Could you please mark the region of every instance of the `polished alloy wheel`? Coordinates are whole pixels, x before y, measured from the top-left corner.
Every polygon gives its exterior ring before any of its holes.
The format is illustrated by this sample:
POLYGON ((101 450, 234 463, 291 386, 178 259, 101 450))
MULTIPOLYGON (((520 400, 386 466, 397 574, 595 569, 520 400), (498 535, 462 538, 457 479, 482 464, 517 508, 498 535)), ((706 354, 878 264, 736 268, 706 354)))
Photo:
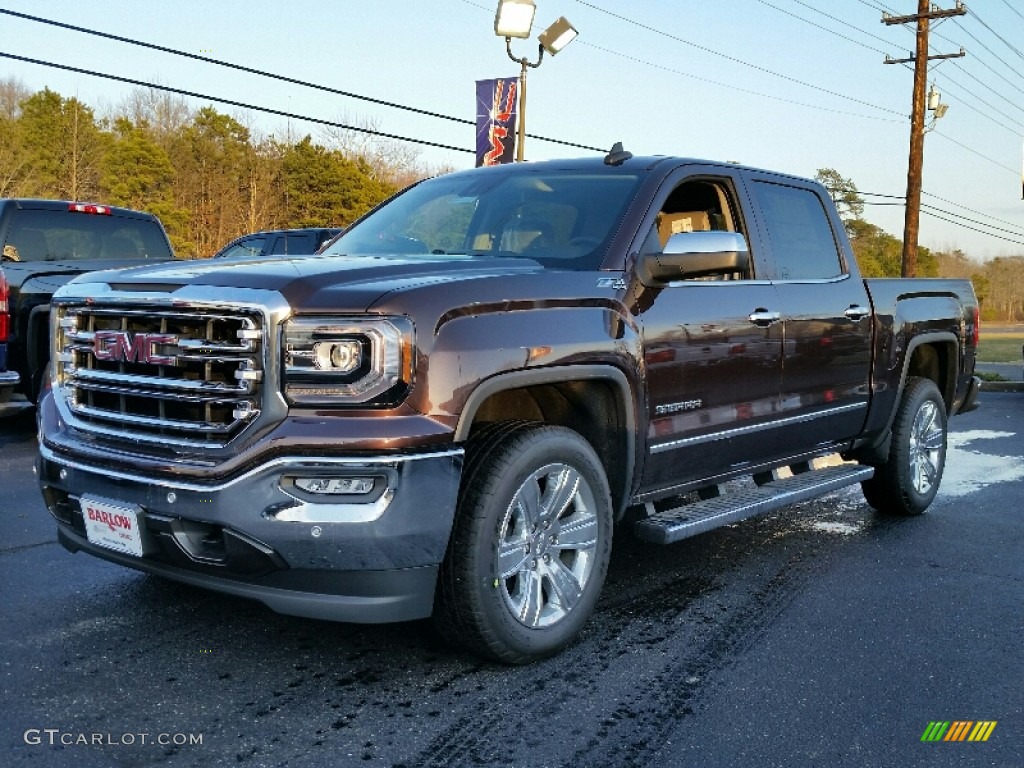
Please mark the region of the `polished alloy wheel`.
POLYGON ((564 619, 579 602, 593 570, 598 531, 594 492, 576 469, 564 464, 548 464, 529 475, 516 492, 500 523, 495 586, 500 589, 506 606, 519 622, 530 628, 549 627, 564 619))
POLYGON ((911 481, 915 490, 920 494, 927 494, 938 479, 942 465, 944 445, 944 432, 936 404, 932 401, 924 401, 915 415, 909 441, 909 454, 911 481))

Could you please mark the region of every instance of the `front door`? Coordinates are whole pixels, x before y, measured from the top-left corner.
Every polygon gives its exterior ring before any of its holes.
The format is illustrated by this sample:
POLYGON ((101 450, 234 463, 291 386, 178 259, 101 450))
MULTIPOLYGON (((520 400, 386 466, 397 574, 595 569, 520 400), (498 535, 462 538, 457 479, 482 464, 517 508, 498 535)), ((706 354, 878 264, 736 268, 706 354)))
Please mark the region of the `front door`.
MULTIPOLYGON (((751 265, 745 273, 678 281, 662 287, 643 289, 636 304, 642 329, 647 390, 647 452, 643 476, 643 491, 657 493, 691 481, 728 473, 765 458, 765 445, 771 452, 770 425, 777 416, 781 389, 783 333, 779 303, 774 286, 757 274, 755 253, 751 253, 751 265)), ((637 249, 642 253, 660 250, 673 233, 706 230, 723 230, 743 233, 752 249, 759 247, 757 239, 750 236, 738 195, 743 194, 740 180, 733 172, 696 165, 686 167, 661 190, 641 232, 647 237, 637 249)))

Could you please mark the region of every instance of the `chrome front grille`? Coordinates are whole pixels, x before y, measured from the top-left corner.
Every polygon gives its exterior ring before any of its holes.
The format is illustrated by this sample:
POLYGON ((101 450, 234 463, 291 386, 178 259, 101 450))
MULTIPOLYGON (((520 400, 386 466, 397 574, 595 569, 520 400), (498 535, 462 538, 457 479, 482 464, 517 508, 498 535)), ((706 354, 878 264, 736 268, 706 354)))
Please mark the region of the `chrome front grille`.
POLYGON ((96 434, 142 442, 212 448, 226 445, 258 417, 262 405, 264 325, 260 313, 231 312, 197 309, 140 309, 112 308, 89 306, 66 306, 58 309, 55 331, 57 385, 78 428, 96 434))

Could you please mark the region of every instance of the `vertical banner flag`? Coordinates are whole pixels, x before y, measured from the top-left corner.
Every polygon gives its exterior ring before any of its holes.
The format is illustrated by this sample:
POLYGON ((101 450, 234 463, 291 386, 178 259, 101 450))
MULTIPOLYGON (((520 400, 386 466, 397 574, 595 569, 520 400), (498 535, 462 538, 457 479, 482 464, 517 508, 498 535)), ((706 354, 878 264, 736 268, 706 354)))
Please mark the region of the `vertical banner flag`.
POLYGON ((513 162, 515 155, 517 108, 518 77, 476 81, 477 118, 476 123, 476 166, 486 166, 513 162))

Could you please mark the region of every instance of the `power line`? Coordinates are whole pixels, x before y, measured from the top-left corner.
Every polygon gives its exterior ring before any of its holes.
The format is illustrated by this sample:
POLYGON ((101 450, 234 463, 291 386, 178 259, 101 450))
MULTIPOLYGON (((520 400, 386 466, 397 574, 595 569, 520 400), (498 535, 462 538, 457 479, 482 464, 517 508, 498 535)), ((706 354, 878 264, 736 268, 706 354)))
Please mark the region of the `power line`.
MULTIPOLYGON (((772 9, 796 19, 816 28, 824 31, 872 51, 885 55, 886 52, 838 32, 830 28, 802 17, 792 12, 779 7, 765 0, 757 0, 772 9)), ((830 16, 828 18, 836 18, 830 16)))
POLYGON ((1024 54, 1015 46, 1009 42, 991 27, 972 9, 968 7, 968 13, 978 21, 983 26, 998 39, 1004 43, 1010 50, 1017 54, 1020 58, 1024 59, 1024 54))
POLYGON ((879 11, 881 12, 890 10, 876 2, 869 2, 869 0, 858 0, 861 4, 875 11, 879 11))
POLYGON ((867 115, 808 103, 747 89, 689 73, 591 43, 581 39, 578 44, 591 48, 600 52, 612 55, 649 67, 743 93, 797 106, 841 115, 886 122, 899 123, 904 121, 875 115, 867 115))
POLYGON ((743 60, 685 39, 657 28, 600 7, 586 0, 577 0, 580 4, 624 22, 666 38, 695 48, 704 52, 796 84, 875 109, 892 114, 902 116, 900 112, 824 88, 743 60))
MULTIPOLYGON (((467 125, 475 125, 475 121, 409 106, 277 74, 147 42, 53 20, 0 8, 0 13, 19 18, 111 40, 187 58, 271 79, 396 109, 467 125)), ((560 145, 605 153, 606 149, 599 148, 527 133, 527 137, 560 145)), ((439 147, 444 145, 432 144, 439 147)))
POLYGON ((995 231, 1002 232, 1020 237, 1024 235, 1024 233, 992 225, 982 221, 963 216, 954 212, 943 209, 926 203, 922 203, 922 210, 929 209, 950 216, 959 216, 961 221, 967 221, 987 228, 995 231))
MULTIPOLYGON (((842 34, 824 25, 818 24, 777 6, 766 0, 757 0, 763 4, 775 10, 804 22, 816 28, 883 55, 887 55, 887 52, 842 34)), ((886 42, 890 41, 865 31, 843 20, 812 7, 800 0, 792 0, 794 2, 875 39, 886 42)), ((963 105, 1008 131, 1018 134, 1018 130, 1005 125, 968 103, 961 101, 963 105)), ((961 68, 964 73, 995 94, 1017 108, 1024 110, 1011 100, 1000 94, 972 74, 961 68)), ((1011 117, 979 97, 974 97, 998 114, 1012 122, 1016 122, 1016 118, 1011 117)), ((957 82, 946 76, 949 82, 963 89, 957 82)))
POLYGON ((1012 6, 1008 0, 1002 0, 1003 3, 1012 11, 1023 19, 1024 19, 1024 15, 1017 9, 1012 6))
MULTIPOLYGON (((805 108, 846 116, 885 122, 901 123, 904 121, 874 115, 870 115, 803 102, 730 84, 687 72, 654 62, 634 55, 621 52, 581 39, 577 44, 645 66, 742 93, 805 108)), ((460 0, 465 4, 493 14, 493 9, 470 0, 460 0)))
MULTIPOLYGON (((961 221, 967 221, 997 231, 1019 236, 1024 236, 1024 227, 975 210, 963 205, 922 190, 923 194, 954 206, 1007 225, 1021 231, 1016 231, 996 226, 983 221, 966 217, 961 214, 922 202, 922 209, 931 209, 950 216, 959 216, 961 221)), ((877 197, 898 202, 886 202, 860 201, 867 205, 886 206, 905 205, 905 196, 859 191, 855 192, 859 196, 877 197)))
POLYGON ((1007 62, 994 52, 967 29, 961 25, 957 19, 953 19, 954 24, 989 53, 1018 77, 1024 79, 1024 75, 1023 75, 1007 62))
POLYGON ((475 150, 408 137, 306 116, 238 101, 199 93, 134 79, 36 59, 0 51, 0 57, 102 78, 124 83, 173 93, 203 100, 216 102, 242 108, 352 131, 454 151, 474 154, 475 150))
POLYGON ((1007 126, 963 100, 963 97, 950 96, 955 100, 958 101, 964 106, 973 111, 1002 128, 1016 135, 1020 135, 1020 129, 1024 127, 1014 118, 999 110, 949 77, 947 74, 935 74, 936 78, 940 77, 944 78, 946 85, 952 85, 968 92, 972 98, 976 99, 1000 115, 1006 118, 1017 125, 1018 129, 1007 126))
MULTIPOLYGON (((775 10, 792 17, 828 33, 880 54, 887 55, 887 52, 842 34, 824 25, 818 24, 777 6, 767 0, 757 0, 763 4, 775 10)), ((861 29, 839 18, 814 8, 801 0, 792 0, 796 3, 861 33, 883 42, 891 42, 885 39, 861 29)), ((963 105, 1002 128, 1016 134, 1018 130, 1005 125, 968 103, 960 101, 963 105)), ((997 92, 972 74, 961 68, 965 74, 975 80, 981 85, 1020 110, 1016 103, 997 92)), ((979 97, 975 96, 981 103, 1012 122, 1016 122, 1016 118, 1009 116, 979 97)), ((948 80, 956 86, 963 88, 958 83, 947 76, 948 80)))
MULTIPOLYGON (((846 116, 886 122, 903 122, 895 119, 832 108, 786 98, 738 86, 697 75, 654 62, 640 57, 618 51, 592 43, 581 38, 577 44, 645 66, 742 93, 805 108, 846 116)), ((469 0, 460 0, 465 4, 493 14, 493 8, 469 0)))
POLYGON ((0 8, 0 13, 31 21, 162 52, 269 78, 363 101, 437 118, 465 124, 476 124, 472 121, 383 100, 264 71, 164 46, 53 20, 0 8))
MULTIPOLYGON (((926 204, 922 204, 921 213, 965 229, 994 238, 1024 246, 1024 241, 1014 239, 997 234, 991 231, 970 226, 964 223, 964 217, 953 219, 947 218, 939 213, 951 216, 958 216, 958 214, 934 207, 926 204)), ((903 207, 906 203, 900 202, 883 202, 863 201, 863 204, 876 207, 903 207)), ((1018 236, 1024 235, 1023 233, 991 227, 996 230, 1018 236)), ((981 222, 974 222, 986 227, 992 226, 981 222)), ((966 221, 975 221, 970 219, 966 221)))
POLYGON ((843 25, 855 30, 864 35, 884 43, 892 44, 892 41, 864 30, 838 17, 833 16, 801 0, 792 0, 794 2, 843 25))
MULTIPOLYGON (((1003 95, 996 91, 964 67, 958 67, 962 73, 973 80, 981 86, 1020 111, 1024 111, 1024 107, 1022 107, 1015 101, 1003 95)), ((949 79, 950 79, 947 73, 938 73, 949 79)), ((1009 118, 1012 120, 1016 118, 1009 118)), ((1002 115, 1008 117, 1007 115, 1002 115)))
POLYGON ((928 192, 924 190, 923 194, 949 204, 963 209, 976 214, 1010 226, 1017 227, 1024 230, 1024 226, 1019 225, 990 215, 939 196, 928 192))
POLYGON ((957 221, 943 217, 929 210, 922 208, 922 213, 932 217, 960 227, 998 239, 1019 245, 1024 246, 1024 241, 1020 240, 1016 240, 969 226, 957 221))
MULTIPOLYGON (((976 53, 972 53, 972 60, 977 62, 1017 91, 1024 95, 1024 89, 1014 83, 1001 73, 989 64, 981 57, 976 53)), ((951 39, 935 31, 935 36, 959 47, 964 47, 951 39)), ((960 62, 953 62, 955 66, 961 67, 960 62)))
POLYGON ((936 130, 933 134, 939 136, 989 162, 1016 175, 1020 172, 1019 171, 979 152, 972 148, 936 130))

